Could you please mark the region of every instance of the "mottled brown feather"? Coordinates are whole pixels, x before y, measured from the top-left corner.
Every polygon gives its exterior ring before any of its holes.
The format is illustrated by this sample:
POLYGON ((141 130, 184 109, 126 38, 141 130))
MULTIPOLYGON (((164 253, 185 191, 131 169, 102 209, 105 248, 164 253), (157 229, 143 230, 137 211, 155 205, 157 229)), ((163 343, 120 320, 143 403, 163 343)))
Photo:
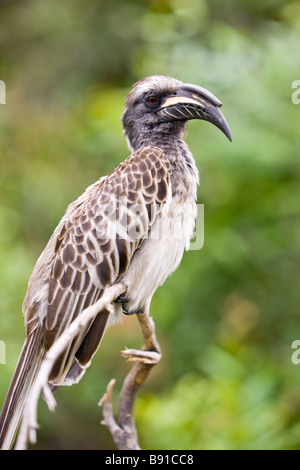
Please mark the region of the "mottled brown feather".
MULTIPOLYGON (((160 213, 167 199, 170 186, 169 175, 170 163, 161 150, 155 147, 147 147, 139 150, 127 158, 113 173, 93 185, 76 201, 71 204, 54 234, 54 255, 50 271, 47 315, 45 325, 45 346, 48 350, 57 337, 84 309, 95 302, 101 295, 104 288, 114 283, 127 271, 132 257, 147 235, 153 223, 160 213), (128 235, 124 238, 128 223, 134 230, 135 236, 128 235), (140 205, 145 210, 133 211, 134 204, 140 205), (118 214, 117 225, 115 219, 118 214)), ((59 384, 63 381, 76 361, 83 367, 88 363, 98 347, 108 319, 108 312, 102 312, 87 331, 83 332, 61 356, 51 374, 52 382, 59 384)), ((33 321, 28 308, 27 322, 33 321)))

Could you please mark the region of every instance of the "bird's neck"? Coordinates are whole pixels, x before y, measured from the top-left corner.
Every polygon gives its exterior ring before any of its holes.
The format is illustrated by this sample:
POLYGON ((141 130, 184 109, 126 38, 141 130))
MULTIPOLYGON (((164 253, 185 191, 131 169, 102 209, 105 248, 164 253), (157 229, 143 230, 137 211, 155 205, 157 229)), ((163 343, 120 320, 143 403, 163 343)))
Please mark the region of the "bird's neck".
POLYGON ((184 135, 184 130, 179 133, 160 132, 152 133, 152 132, 136 134, 134 141, 127 140, 132 150, 135 151, 143 147, 155 146, 161 149, 170 161, 174 171, 178 171, 183 172, 183 177, 185 170, 193 176, 196 183, 198 183, 199 176, 194 158, 186 143, 183 139, 184 135))

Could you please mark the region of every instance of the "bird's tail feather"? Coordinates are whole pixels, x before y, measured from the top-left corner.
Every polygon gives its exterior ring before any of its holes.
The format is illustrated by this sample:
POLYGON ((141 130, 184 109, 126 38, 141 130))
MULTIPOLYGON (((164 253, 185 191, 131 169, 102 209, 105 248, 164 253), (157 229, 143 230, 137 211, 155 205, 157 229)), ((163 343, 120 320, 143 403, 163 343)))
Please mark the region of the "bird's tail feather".
POLYGON ((0 450, 9 450, 12 446, 21 420, 26 399, 32 384, 40 365, 42 352, 41 347, 41 333, 40 329, 36 329, 25 341, 5 400, 3 406, 0 417, 0 450))

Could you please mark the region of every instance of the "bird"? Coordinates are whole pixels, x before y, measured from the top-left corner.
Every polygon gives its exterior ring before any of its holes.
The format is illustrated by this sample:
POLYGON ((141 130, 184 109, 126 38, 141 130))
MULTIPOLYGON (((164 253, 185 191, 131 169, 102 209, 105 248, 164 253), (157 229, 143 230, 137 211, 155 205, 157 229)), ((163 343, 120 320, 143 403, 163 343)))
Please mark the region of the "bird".
POLYGON ((49 384, 54 388, 79 382, 97 350, 108 326, 125 314, 149 313, 151 300, 156 290, 179 265, 184 253, 189 247, 197 213, 197 191, 199 176, 195 160, 184 139, 188 121, 194 119, 207 121, 219 128, 231 142, 231 132, 224 116, 220 110, 222 104, 211 92, 200 86, 162 75, 151 75, 135 83, 126 98, 121 119, 124 134, 131 154, 110 173, 93 184, 76 200, 70 204, 37 261, 29 280, 23 306, 25 322, 25 340, 0 416, 0 449, 8 449, 12 447, 22 416, 25 402, 45 354, 76 317, 101 297, 106 288, 122 281, 127 290, 115 302, 115 315, 105 309, 77 336, 56 361, 49 377, 49 384))

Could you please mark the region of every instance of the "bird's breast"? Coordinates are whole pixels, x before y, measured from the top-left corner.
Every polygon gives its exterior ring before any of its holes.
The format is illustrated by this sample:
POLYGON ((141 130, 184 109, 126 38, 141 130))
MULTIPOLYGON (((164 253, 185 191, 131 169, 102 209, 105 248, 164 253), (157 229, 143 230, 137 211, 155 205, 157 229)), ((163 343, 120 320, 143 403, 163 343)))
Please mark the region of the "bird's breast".
POLYGON ((165 210, 154 224, 149 233, 147 238, 133 257, 131 264, 126 274, 122 280, 128 287, 126 297, 131 299, 128 308, 132 311, 137 311, 143 308, 148 312, 152 296, 155 291, 178 266, 182 258, 185 249, 188 249, 190 241, 194 228, 197 209, 194 194, 183 200, 180 192, 173 195, 170 203, 165 210))

